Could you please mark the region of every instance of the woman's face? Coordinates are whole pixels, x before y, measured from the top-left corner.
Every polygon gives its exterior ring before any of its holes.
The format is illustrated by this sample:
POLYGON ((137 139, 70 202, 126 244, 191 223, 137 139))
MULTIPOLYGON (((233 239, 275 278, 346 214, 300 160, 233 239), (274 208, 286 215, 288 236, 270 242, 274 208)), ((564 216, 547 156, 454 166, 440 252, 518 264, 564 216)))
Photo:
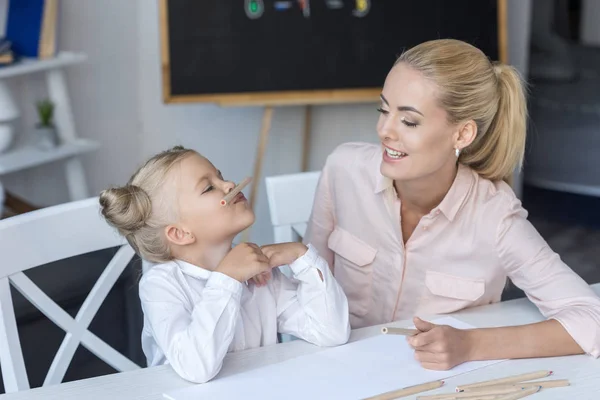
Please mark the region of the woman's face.
POLYGON ((447 113, 437 102, 438 88, 434 83, 427 79, 419 72, 400 62, 391 70, 386 79, 381 97, 380 115, 377 126, 377 132, 382 144, 383 158, 380 170, 383 175, 396 181, 408 181, 428 177, 444 171, 448 168, 456 168, 455 146, 458 138, 458 128, 448 122, 447 113))

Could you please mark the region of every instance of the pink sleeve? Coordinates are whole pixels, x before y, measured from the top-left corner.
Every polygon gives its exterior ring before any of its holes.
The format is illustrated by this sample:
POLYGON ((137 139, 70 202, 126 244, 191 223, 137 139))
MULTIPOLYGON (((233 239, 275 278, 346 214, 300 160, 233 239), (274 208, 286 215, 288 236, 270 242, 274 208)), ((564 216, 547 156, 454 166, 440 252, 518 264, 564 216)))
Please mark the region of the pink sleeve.
POLYGON ((333 262, 334 258, 333 252, 328 248, 328 240, 331 233, 334 229, 334 219, 332 199, 330 193, 329 177, 330 171, 329 163, 327 161, 320 177, 316 192, 311 215, 303 241, 306 245, 311 244, 317 251, 320 256, 325 259, 333 272, 334 268, 333 262))
POLYGON ((585 352, 597 358, 600 354, 600 300, 589 285, 565 264, 557 254, 553 252, 542 237, 526 218, 527 214, 518 200, 514 200, 511 208, 503 217, 499 226, 496 245, 501 262, 511 280, 526 293, 527 297, 535 304, 546 318, 554 319, 561 323, 567 331, 585 352))

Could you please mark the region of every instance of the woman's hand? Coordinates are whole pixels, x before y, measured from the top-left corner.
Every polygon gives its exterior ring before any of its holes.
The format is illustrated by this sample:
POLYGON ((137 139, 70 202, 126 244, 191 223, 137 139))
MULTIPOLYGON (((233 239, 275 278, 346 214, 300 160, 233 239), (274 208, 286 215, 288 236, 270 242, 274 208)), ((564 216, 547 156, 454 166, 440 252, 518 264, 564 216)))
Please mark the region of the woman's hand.
POLYGON ((432 370, 448 370, 458 365, 470 360, 470 354, 472 347, 470 339, 470 331, 457 329, 446 325, 437 325, 424 321, 415 316, 414 321, 415 326, 420 332, 413 336, 407 337, 408 344, 415 350, 415 358, 424 368, 432 370))

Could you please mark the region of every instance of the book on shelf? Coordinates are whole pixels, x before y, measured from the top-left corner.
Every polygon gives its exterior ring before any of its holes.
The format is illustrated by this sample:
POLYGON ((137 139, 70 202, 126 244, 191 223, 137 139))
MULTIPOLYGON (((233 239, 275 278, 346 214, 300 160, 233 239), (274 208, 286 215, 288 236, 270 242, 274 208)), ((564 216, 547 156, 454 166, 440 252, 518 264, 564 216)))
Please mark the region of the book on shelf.
POLYGON ((6 39, 11 42, 12 52, 17 56, 40 58, 41 59, 53 57, 56 53, 56 39, 58 4, 58 0, 19 0, 9 2, 6 24, 6 39))

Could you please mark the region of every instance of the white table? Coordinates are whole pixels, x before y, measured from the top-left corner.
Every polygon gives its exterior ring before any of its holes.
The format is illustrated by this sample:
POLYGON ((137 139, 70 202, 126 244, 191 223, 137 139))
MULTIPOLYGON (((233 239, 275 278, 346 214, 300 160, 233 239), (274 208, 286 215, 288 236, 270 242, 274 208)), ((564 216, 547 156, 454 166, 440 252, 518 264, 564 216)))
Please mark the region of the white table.
MULTIPOLYGON (((35 399, 54 400, 98 400, 102 399, 119 400, 161 400, 163 392, 192 385, 178 377, 169 366, 156 367, 110 375, 7 395, 0 396, 1 400, 31 400, 35 399)), ((446 387, 426 394, 446 393, 457 385, 538 370, 551 370, 555 372, 554 379, 569 379, 572 386, 565 388, 548 389, 533 396, 532 400, 598 399, 600 388, 600 361, 586 355, 564 357, 506 361, 448 379, 446 387)), ((539 321, 543 319, 535 306, 526 299, 519 299, 471 309, 452 315, 463 321, 477 327, 487 327, 525 324, 539 321)), ((305 354, 321 351, 321 349, 301 341, 284 343, 227 355, 220 377, 287 360, 305 354)), ((379 334, 380 326, 354 330, 350 340, 353 341, 379 334)), ((409 321, 395 323, 391 325, 403 327, 411 326, 409 321)), ((600 295, 600 283, 592 286, 596 292, 600 295)))

